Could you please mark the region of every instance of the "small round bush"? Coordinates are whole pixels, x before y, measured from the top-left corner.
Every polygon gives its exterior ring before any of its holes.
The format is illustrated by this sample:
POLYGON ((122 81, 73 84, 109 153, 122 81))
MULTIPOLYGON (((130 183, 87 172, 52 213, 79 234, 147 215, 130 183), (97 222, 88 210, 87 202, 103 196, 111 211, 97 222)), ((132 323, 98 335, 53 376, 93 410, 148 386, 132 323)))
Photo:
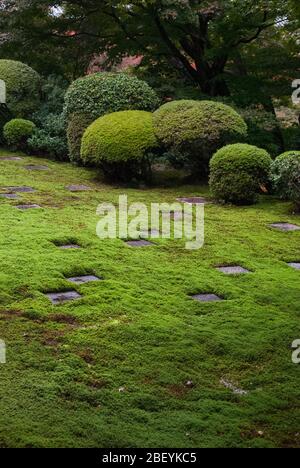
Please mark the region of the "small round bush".
POLYGON ((6 86, 6 102, 9 108, 15 117, 21 117, 28 118, 38 109, 40 102, 41 78, 39 74, 27 65, 21 62, 10 60, 0 60, 0 79, 4 81, 6 86))
POLYGON ((7 123, 4 127, 3 132, 5 139, 9 146, 18 149, 26 149, 27 140, 32 136, 35 129, 36 128, 34 123, 28 120, 20 119, 14 119, 7 123))
POLYGON ((277 157, 277 159, 272 163, 271 170, 271 179, 274 190, 282 199, 294 201, 297 210, 300 210, 300 151, 289 151, 277 157))
POLYGON ((84 113, 94 120, 106 114, 124 110, 139 110, 152 111, 159 106, 158 98, 155 92, 147 83, 136 78, 123 73, 113 74, 115 73, 95 73, 78 79, 71 84, 65 96, 64 113, 67 119, 72 113, 84 113))
POLYGON ((81 160, 80 152, 81 148, 81 141, 84 133, 87 128, 94 120, 90 118, 87 114, 81 113, 75 113, 70 116, 68 123, 67 132, 69 155, 70 160, 73 162, 79 163, 81 160))
POLYGON ((179 100, 165 104, 154 112, 154 127, 157 138, 166 149, 183 154, 185 158, 189 160, 192 171, 201 177, 207 175, 209 159, 216 150, 226 144, 244 140, 247 134, 247 126, 243 119, 235 110, 228 106, 218 102, 210 101, 179 100))
POLYGON ((134 177, 142 177, 145 173, 145 168, 149 168, 147 156, 158 147, 158 143, 154 133, 153 126, 152 114, 145 111, 121 111, 104 116, 98 119, 88 127, 83 136, 81 148, 81 157, 84 163, 94 165, 100 167, 105 173, 111 177, 126 181, 134 177))
POLYGON ((261 189, 268 181, 268 177, 272 159, 267 151, 247 144, 236 144, 226 146, 219 150, 212 158, 210 162, 210 186, 212 194, 217 201, 239 204, 251 204, 255 202, 261 189))

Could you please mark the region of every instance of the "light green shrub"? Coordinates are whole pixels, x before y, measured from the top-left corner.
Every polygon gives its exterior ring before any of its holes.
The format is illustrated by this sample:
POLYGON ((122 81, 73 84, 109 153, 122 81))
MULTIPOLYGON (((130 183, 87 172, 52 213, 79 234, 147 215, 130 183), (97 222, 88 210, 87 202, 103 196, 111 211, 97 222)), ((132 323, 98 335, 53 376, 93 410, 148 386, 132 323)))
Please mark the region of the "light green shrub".
POLYGON ((35 129, 36 128, 34 123, 28 120, 20 119, 14 119, 5 124, 3 131, 4 137, 9 146, 16 149, 26 149, 27 144, 27 140, 32 136, 35 129))

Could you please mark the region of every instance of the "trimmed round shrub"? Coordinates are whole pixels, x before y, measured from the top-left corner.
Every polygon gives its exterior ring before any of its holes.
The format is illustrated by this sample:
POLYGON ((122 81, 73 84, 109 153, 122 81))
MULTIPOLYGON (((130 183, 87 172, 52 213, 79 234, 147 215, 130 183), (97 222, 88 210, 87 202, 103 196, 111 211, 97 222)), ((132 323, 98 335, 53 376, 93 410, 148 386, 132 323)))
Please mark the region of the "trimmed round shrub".
POLYGON ((239 114, 232 108, 224 104, 212 101, 179 100, 162 105, 158 110, 154 112, 154 127, 156 135, 161 144, 168 150, 176 154, 181 153, 185 161, 189 161, 190 168, 195 175, 202 177, 207 176, 209 159, 216 150, 226 144, 244 140, 247 135, 247 125, 239 114))
POLYGON ((29 118, 37 110, 40 104, 41 77, 37 72, 27 65, 21 62, 10 60, 0 60, 0 79, 4 81, 6 86, 6 103, 13 114, 17 117, 22 117, 29 118))
POLYGON ((251 204, 255 202, 259 193, 268 181, 268 177, 272 159, 267 151, 247 144, 235 144, 226 146, 219 150, 212 158, 210 162, 210 189, 215 199, 222 202, 229 202, 237 204, 251 204))
POLYGON ((34 123, 28 120, 20 119, 14 119, 5 124, 3 131, 4 136, 6 141, 8 145, 16 149, 25 149, 27 145, 27 141, 33 134, 36 127, 34 123))
POLYGON ((300 210, 300 151, 289 151, 277 157, 277 159, 272 163, 271 170, 271 179, 275 193, 277 193, 282 199, 294 201, 297 210, 300 210))
POLYGON ((96 73, 79 79, 72 83, 67 92, 65 98, 64 114, 67 118, 74 113, 84 113, 94 120, 106 114, 124 110, 139 110, 152 111, 159 106, 159 101, 155 92, 147 83, 136 78, 123 73, 116 74, 112 73, 96 73))
POLYGON ((90 118, 87 114, 81 113, 75 113, 70 116, 68 123, 67 132, 67 136, 69 153, 69 157, 71 161, 77 163, 81 161, 80 150, 81 152, 81 141, 84 133, 87 128, 94 120, 90 118))
POLYGON ((145 111, 121 111, 104 116, 98 119, 88 127, 83 136, 81 148, 81 157, 84 163, 94 165, 99 167, 103 170, 105 174, 112 178, 127 181, 135 177, 146 177, 149 169, 149 154, 157 149, 158 143, 154 133, 153 126, 152 114, 145 111))

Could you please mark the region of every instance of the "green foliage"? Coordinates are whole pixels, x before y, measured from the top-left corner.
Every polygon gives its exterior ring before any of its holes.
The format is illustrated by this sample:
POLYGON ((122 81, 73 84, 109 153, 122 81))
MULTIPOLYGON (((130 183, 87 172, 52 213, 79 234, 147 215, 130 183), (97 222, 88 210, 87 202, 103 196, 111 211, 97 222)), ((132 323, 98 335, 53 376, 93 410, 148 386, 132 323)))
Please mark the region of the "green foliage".
POLYGON ((3 131, 4 125, 11 120, 12 120, 13 116, 6 104, 2 103, 0 103, 0 143, 3 144, 5 143, 5 138, 4 140, 3 131))
POLYGON ((174 154, 182 154, 185 161, 191 169, 194 175, 202 177, 207 174, 209 160, 212 154, 219 148, 228 143, 244 140, 247 134, 247 126, 240 115, 232 108, 224 104, 212 101, 203 101, 181 100, 168 103, 160 107, 154 114, 154 127, 157 138, 166 150, 170 150, 174 154))
POLYGON ((42 128, 36 128, 33 134, 28 141, 28 145, 34 154, 44 155, 54 159, 63 160, 68 160, 68 149, 66 137, 66 132, 64 119, 62 115, 48 114, 43 123, 42 128))
POLYGON ((283 199, 292 201, 295 203, 297 210, 300 210, 300 151, 289 151, 281 155, 272 163, 271 170, 271 179, 275 192, 283 199))
POLYGON ((0 60, 0 79, 4 81, 6 85, 7 99, 7 104, 9 108, 16 117, 31 117, 34 112, 36 111, 40 104, 41 80, 40 75, 27 65, 23 63, 11 60, 0 60))
POLYGON ((279 141, 280 129, 278 122, 274 114, 266 111, 261 108, 258 108, 254 106, 250 106, 249 108, 239 110, 240 115, 243 117, 248 127, 248 132, 247 143, 254 146, 265 149, 270 154, 275 157, 281 152, 281 141, 279 141))
POLYGON ((159 104, 158 97, 148 84, 134 77, 121 73, 117 74, 109 73, 96 73, 79 79, 72 83, 66 94, 65 99, 64 113, 67 118, 74 113, 83 113, 87 115, 92 119, 96 119, 106 114, 118 111, 127 110, 138 110, 153 111, 159 104))
POLYGON ((27 144, 27 140, 31 137, 36 127, 34 123, 28 120, 20 119, 14 119, 5 124, 3 131, 3 134, 8 145, 13 148, 20 149, 26 149, 27 144))
POLYGON ((255 202, 258 194, 262 186, 268 182, 268 177, 270 166, 272 161, 270 156, 265 150, 246 144, 235 144, 226 146, 218 151, 213 157, 210 162, 210 186, 212 194, 218 201, 240 204, 250 204, 255 202))
POLYGON ((286 151, 291 151, 295 150, 300 151, 300 129, 299 125, 293 125, 281 129, 284 141, 284 146, 286 151))
POLYGON ((69 155, 70 161, 78 163, 81 161, 81 157, 80 153, 81 149, 81 141, 84 133, 87 128, 93 121, 87 114, 81 113, 73 113, 69 118, 67 130, 67 135, 69 155))
POLYGON ((101 167, 105 173, 113 177, 125 180, 142 175, 147 164, 147 155, 159 147, 154 133, 153 126, 152 114, 145 111, 123 111, 110 114, 97 119, 85 132, 82 140, 81 153, 82 160, 86 163, 101 167))

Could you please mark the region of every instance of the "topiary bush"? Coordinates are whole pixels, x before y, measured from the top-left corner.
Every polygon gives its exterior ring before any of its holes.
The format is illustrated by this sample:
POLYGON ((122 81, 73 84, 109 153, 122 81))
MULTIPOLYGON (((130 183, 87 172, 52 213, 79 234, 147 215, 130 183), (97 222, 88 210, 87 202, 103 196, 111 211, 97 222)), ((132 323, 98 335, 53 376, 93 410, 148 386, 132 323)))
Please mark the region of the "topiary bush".
POLYGON ((222 202, 229 202, 237 204, 253 204, 257 199, 257 195, 268 181, 269 172, 272 160, 267 151, 247 144, 235 144, 226 146, 218 151, 212 158, 210 162, 210 189, 215 199, 222 202))
POLYGON ((179 100, 162 105, 158 110, 154 112, 154 127, 157 138, 167 151, 170 151, 177 155, 182 154, 183 160, 187 161, 193 174, 199 177, 205 177, 208 172, 209 159, 216 150, 225 144, 243 140, 247 137, 247 125, 239 114, 232 108, 224 104, 212 101, 179 100))
POLYGON ((71 161, 77 163, 81 162, 81 158, 80 154, 81 148, 81 141, 84 133, 87 128, 94 120, 90 118, 87 114, 81 113, 75 113, 70 116, 68 123, 67 132, 68 149, 69 151, 69 157, 71 161))
POLYGON ((114 112, 126 110, 137 110, 152 111, 159 106, 159 100, 155 92, 146 82, 142 81, 135 77, 122 73, 96 73, 79 79, 73 82, 65 95, 64 115, 69 124, 68 137, 70 158, 74 161, 78 161, 79 158, 78 149, 81 145, 81 138, 84 131, 91 122, 104 115, 114 112), (86 121, 86 126, 84 129, 84 121, 86 121))
POLYGON ((277 159, 272 163, 271 170, 271 179, 275 193, 277 193, 282 199, 294 201, 297 211, 300 211, 300 151, 289 151, 277 157, 277 159))
POLYGON ((158 148, 158 143, 154 133, 153 126, 152 114, 145 111, 122 111, 103 116, 90 125, 84 134, 81 147, 81 157, 84 163, 94 165, 101 168, 108 177, 124 181, 128 181, 134 177, 139 178, 149 176, 149 154, 158 148))
POLYGON ((40 75, 29 66, 20 62, 11 60, 0 60, 0 79, 4 81, 6 85, 6 102, 9 108, 15 117, 23 117, 27 118, 32 116, 32 115, 38 108, 40 104, 40 97, 41 83, 42 83, 40 75))
POLYGON ((4 136, 6 141, 8 145, 15 149, 19 149, 22 150, 26 149, 27 145, 27 141, 32 135, 36 127, 34 123, 28 120, 20 119, 14 119, 5 124, 3 131, 4 136))

